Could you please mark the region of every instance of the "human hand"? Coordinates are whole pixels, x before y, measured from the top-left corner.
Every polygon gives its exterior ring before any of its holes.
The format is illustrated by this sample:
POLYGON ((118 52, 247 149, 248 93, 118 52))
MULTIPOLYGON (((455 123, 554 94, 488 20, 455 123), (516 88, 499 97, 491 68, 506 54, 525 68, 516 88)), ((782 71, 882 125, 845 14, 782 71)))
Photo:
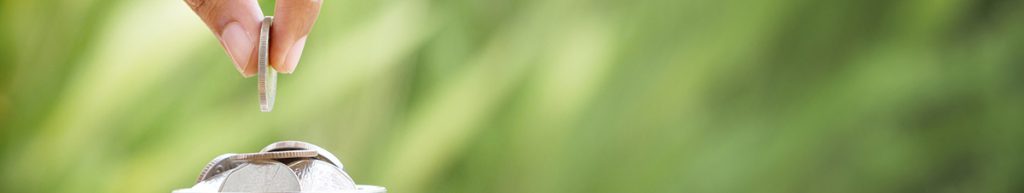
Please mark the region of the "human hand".
MULTIPOLYGON (((251 77, 257 73, 256 48, 258 41, 261 22, 264 16, 256 0, 184 0, 205 23, 217 37, 239 72, 246 77, 251 77)), ((315 22, 323 0, 276 0, 275 14, 271 30, 269 53, 269 64, 281 73, 293 73, 305 45, 307 35, 315 22)))

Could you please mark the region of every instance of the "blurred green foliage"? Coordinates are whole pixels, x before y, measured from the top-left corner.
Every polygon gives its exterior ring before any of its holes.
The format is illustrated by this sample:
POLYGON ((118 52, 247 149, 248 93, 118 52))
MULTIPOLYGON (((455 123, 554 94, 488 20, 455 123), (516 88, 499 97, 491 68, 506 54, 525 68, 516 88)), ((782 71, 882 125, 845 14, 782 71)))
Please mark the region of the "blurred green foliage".
POLYGON ((53 0, 3 1, 0 9, 0 143, 0 192, 165 192, 189 186, 203 165, 219 153, 254 151, 276 140, 302 140, 320 144, 339 155, 357 182, 387 186, 392 193, 741 192, 1024 192, 1024 58, 1024 2, 1008 0, 641 0, 637 1, 573 0, 470 1, 466 0, 327 0, 296 74, 281 76, 277 106, 273 113, 259 113, 254 80, 240 77, 212 35, 182 1, 53 0))

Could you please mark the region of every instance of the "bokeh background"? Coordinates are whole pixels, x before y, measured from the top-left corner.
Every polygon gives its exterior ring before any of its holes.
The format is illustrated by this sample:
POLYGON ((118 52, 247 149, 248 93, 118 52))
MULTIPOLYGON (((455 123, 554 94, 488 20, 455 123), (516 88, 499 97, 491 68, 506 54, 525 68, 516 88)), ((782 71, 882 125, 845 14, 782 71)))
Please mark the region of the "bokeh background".
MULTIPOLYGON (((275 140, 302 140, 319 144, 339 155, 357 183, 387 186, 392 193, 747 192, 1024 192, 1024 35, 1024 2, 1009 0, 518 0, 475 1, 469 0, 327 0, 296 73, 280 77, 277 105, 272 113, 258 112, 255 78, 241 78, 212 34, 182 1, 74 0, 3 0, 0 13, 0 192, 98 192, 165 193, 190 186, 204 164, 221 153, 255 151, 275 140)), ((268 16, 273 1, 262 1, 268 16)))

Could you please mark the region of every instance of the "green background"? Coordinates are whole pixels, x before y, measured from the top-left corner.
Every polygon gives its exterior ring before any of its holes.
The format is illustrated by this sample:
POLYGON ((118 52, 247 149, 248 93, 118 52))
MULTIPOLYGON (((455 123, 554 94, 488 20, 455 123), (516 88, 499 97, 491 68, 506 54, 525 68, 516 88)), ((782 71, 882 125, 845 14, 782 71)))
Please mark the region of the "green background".
POLYGON ((211 158, 226 152, 252 152, 275 140, 301 140, 316 143, 338 154, 357 183, 387 186, 392 193, 807 192, 1024 192, 1024 1, 967 0, 499 0, 326 0, 296 73, 280 77, 277 104, 272 113, 258 112, 255 78, 241 78, 214 37, 183 1, 175 0, 3 0, 0 11, 0 192, 86 192, 165 193, 190 186, 200 170, 211 158))

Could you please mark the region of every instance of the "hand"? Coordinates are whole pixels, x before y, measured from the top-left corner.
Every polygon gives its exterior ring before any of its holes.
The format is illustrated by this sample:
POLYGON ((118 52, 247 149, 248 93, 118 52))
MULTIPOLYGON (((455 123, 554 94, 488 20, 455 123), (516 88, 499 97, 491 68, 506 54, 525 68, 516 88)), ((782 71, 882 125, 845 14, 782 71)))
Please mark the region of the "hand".
MULTIPOLYGON (((256 0, 184 0, 205 23, 217 37, 239 72, 245 77, 249 77, 257 73, 257 66, 256 55, 261 21, 264 16, 256 0)), ((269 53, 269 64, 281 73, 293 73, 305 44, 306 38, 318 15, 323 0, 276 0, 275 16, 271 30, 269 53)))

